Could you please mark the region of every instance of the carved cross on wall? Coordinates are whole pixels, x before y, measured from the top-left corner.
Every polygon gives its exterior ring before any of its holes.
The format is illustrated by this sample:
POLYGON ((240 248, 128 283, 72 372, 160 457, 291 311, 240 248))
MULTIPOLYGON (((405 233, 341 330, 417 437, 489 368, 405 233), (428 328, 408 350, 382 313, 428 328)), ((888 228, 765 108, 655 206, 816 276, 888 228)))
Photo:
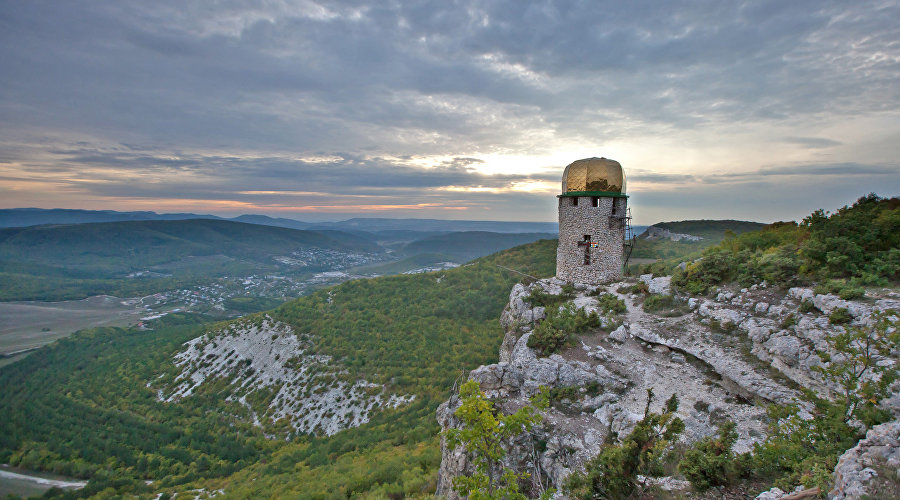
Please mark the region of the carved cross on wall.
POLYGON ((584 247, 584 265, 590 265, 590 249, 593 247, 597 247, 596 243, 591 242, 591 235, 584 235, 583 240, 576 244, 580 247, 584 247))

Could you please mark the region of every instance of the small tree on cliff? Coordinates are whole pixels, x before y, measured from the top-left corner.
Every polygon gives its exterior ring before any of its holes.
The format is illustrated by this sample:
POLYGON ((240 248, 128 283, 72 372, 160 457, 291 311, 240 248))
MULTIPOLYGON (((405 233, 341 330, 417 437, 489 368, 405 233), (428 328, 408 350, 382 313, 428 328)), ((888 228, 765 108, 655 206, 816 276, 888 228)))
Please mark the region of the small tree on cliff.
POLYGON ((829 364, 813 368, 823 374, 826 379, 839 388, 840 398, 835 401, 842 413, 844 423, 858 420, 868 427, 887 418, 887 411, 879 407, 880 401, 890 394, 892 385, 898 380, 898 365, 890 360, 892 352, 900 348, 900 326, 896 311, 889 310, 884 312, 876 312, 873 316, 874 326, 850 326, 845 328, 844 332, 824 339, 838 355, 833 357, 828 353, 819 351, 818 355, 829 364))
POLYGON ((618 444, 608 444, 603 447, 598 455, 587 463, 584 472, 576 472, 570 476, 566 486, 567 492, 576 498, 587 500, 600 499, 618 499, 631 498, 642 493, 643 485, 640 477, 656 476, 662 474, 662 465, 685 426, 682 420, 675 415, 678 407, 678 400, 675 393, 667 400, 661 413, 654 413, 649 410, 654 395, 652 389, 648 389, 646 406, 643 419, 636 424, 632 432, 618 444))
MULTIPOLYGON (((470 454, 476 471, 471 475, 455 477, 452 483, 457 492, 471 500, 523 500, 527 498, 519 489, 519 482, 531 476, 526 472, 518 472, 502 465, 502 460, 506 453, 503 443, 529 430, 542 421, 539 411, 547 408, 549 399, 546 389, 542 387, 540 393, 532 399, 532 403, 509 415, 500 414, 481 389, 477 381, 468 381, 460 387, 459 394, 463 404, 453 413, 464 425, 459 429, 451 428, 444 431, 450 450, 462 445, 470 454)), ((553 491, 546 491, 542 497, 548 497, 553 491)))
POLYGON ((768 409, 770 420, 769 435, 764 443, 754 446, 754 468, 757 475, 781 477, 775 482, 778 487, 791 487, 797 483, 827 491, 833 482, 832 472, 841 453, 854 445, 870 427, 889 419, 890 413, 880 406, 884 398, 891 394, 891 389, 898 378, 898 369, 894 354, 900 346, 900 323, 894 310, 874 314, 872 326, 848 326, 843 333, 825 338, 834 353, 818 352, 826 365, 818 369, 827 381, 838 388, 835 401, 817 398, 810 390, 808 395, 813 403, 812 418, 802 415, 798 405, 771 405, 768 409))

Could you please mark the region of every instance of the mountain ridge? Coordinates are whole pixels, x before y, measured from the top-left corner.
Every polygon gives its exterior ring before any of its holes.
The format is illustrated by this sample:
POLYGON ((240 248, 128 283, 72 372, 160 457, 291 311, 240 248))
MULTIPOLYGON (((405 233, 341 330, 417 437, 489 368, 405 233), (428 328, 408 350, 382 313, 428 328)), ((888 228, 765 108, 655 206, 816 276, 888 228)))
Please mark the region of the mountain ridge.
POLYGON ((398 230, 421 231, 468 231, 479 230, 510 233, 533 232, 556 232, 556 223, 546 222, 471 221, 471 220, 362 217, 354 217, 346 220, 329 222, 309 222, 286 218, 272 217, 260 214, 245 214, 230 218, 207 214, 179 213, 160 214, 152 211, 135 211, 125 212, 109 210, 20 208, 0 209, 0 227, 22 227, 47 224, 65 224, 157 220, 207 219, 224 220, 298 229, 324 230, 324 229, 374 232, 398 230))

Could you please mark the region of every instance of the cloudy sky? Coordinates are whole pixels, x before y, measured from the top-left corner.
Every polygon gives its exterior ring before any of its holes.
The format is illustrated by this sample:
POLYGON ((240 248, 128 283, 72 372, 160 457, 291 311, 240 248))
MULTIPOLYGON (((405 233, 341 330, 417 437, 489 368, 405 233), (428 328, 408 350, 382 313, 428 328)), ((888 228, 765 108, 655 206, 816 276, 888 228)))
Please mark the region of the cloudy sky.
POLYGON ((793 0, 757 1, 407 1, 82 1, 0 0, 0 208, 24 207, 183 211, 229 215, 257 213, 308 220, 341 219, 356 216, 555 221, 561 169, 576 159, 601 155, 623 163, 636 224, 692 218, 733 218, 766 221, 800 218, 817 208, 834 209, 872 191, 884 196, 900 195, 900 1, 793 0))

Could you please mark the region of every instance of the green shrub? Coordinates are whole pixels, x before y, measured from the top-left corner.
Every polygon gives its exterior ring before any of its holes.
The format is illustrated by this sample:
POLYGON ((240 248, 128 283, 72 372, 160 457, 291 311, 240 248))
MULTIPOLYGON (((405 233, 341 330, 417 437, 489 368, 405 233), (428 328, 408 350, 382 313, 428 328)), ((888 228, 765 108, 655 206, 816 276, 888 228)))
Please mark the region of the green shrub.
POLYGON ((619 444, 608 444, 603 446, 599 454, 587 463, 584 472, 577 472, 571 475, 565 486, 566 491, 574 497, 581 499, 612 498, 627 498, 642 487, 637 476, 660 476, 663 472, 663 465, 668 458, 678 437, 684 431, 684 422, 674 415, 678 407, 678 397, 673 394, 667 401, 662 413, 650 413, 650 407, 653 397, 652 389, 648 389, 648 399, 643 419, 637 423, 633 431, 619 444))
POLYGON ((799 308, 799 312, 806 314, 806 313, 821 312, 815 305, 811 300, 805 299, 800 302, 799 308))
POLYGON ((709 325, 712 331, 722 333, 732 333, 737 329, 737 325, 731 322, 723 323, 718 320, 714 319, 709 319, 709 325))
POLYGON ((687 305, 683 302, 678 300, 672 295, 651 294, 644 300, 643 307, 646 312, 664 316, 680 316, 688 312, 687 305))
POLYGON ((524 299, 533 307, 548 307, 560 304, 574 297, 575 294, 574 285, 568 284, 562 288, 562 292, 559 294, 547 294, 540 285, 534 287, 529 295, 524 299))
POLYGON ((790 314, 784 318, 780 325, 782 329, 786 329, 796 325, 798 321, 796 315, 790 314))
POLYGON ((851 300, 863 297, 865 294, 865 289, 861 286, 854 285, 853 279, 849 282, 846 280, 829 280, 819 284, 815 288, 815 293, 820 294, 832 294, 837 295, 842 299, 847 300, 851 300))
POLYGON ((735 424, 731 421, 725 421, 719 428, 717 436, 705 438, 694 444, 685 454, 678 466, 678 470, 689 480, 694 488, 702 492, 713 486, 725 485, 734 480, 739 473, 739 464, 731 448, 737 440, 738 435, 735 431, 735 424))
POLYGON ((630 285, 624 285, 618 288, 617 292, 621 294, 638 294, 649 295, 649 286, 646 282, 638 281, 637 283, 630 285))
POLYGON ((829 316, 829 323, 833 325, 842 325, 847 324, 851 322, 853 318, 849 311, 845 308, 835 308, 829 316))
MULTIPOLYGON (((509 416, 497 411, 492 403, 480 389, 478 382, 468 381, 460 387, 459 395, 462 403, 453 414, 463 423, 462 428, 450 428, 444 431, 448 446, 452 450, 461 445, 470 454, 475 470, 468 475, 462 475, 453 479, 453 487, 462 496, 479 499, 523 499, 528 498, 519 491, 519 484, 531 476, 526 472, 520 472, 505 466, 502 461, 507 452, 503 444, 509 440, 529 431, 543 420, 539 412, 548 407, 548 395, 545 387, 530 403, 509 416)), ((547 499, 554 491, 546 491, 542 497, 547 499)))
POLYGON ((625 302, 614 295, 609 293, 601 293, 596 295, 599 305, 599 309, 605 314, 624 314, 627 310, 625 302))
POLYGON ((802 226, 809 231, 809 239, 800 251, 800 255, 804 260, 804 271, 821 278, 849 278, 853 277, 895 280, 900 277, 897 273, 900 263, 896 258, 900 244, 900 198, 884 199, 873 193, 859 199, 851 206, 844 206, 832 215, 819 209, 803 220, 802 226))
POLYGON ((527 343, 528 347, 536 350, 540 356, 548 356, 556 352, 571 341, 574 334, 582 333, 591 328, 600 327, 600 318, 594 311, 589 315, 585 313, 583 309, 576 309, 573 303, 567 303, 561 308, 547 311, 547 317, 536 326, 527 343))

